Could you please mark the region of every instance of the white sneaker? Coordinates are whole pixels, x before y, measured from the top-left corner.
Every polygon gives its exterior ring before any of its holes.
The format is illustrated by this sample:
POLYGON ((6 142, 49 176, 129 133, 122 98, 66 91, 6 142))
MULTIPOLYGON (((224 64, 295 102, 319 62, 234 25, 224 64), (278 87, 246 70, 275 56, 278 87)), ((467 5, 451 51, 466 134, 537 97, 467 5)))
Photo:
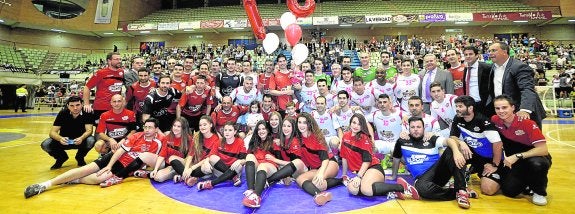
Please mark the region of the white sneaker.
POLYGON ((546 196, 539 195, 536 193, 534 193, 532 199, 532 203, 536 205, 543 206, 547 205, 547 201, 546 196))

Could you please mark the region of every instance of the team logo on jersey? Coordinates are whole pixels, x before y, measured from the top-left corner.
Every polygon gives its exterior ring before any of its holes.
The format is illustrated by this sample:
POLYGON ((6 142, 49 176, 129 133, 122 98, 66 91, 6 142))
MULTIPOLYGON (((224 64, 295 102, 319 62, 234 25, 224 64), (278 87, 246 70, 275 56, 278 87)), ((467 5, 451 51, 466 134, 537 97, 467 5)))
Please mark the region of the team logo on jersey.
POLYGON ((520 136, 525 134, 526 133, 522 130, 516 130, 515 133, 515 135, 520 136))
POLYGON ((233 77, 234 80, 238 80, 238 77, 236 76, 233 77))
POLYGON ((124 120, 124 121, 129 119, 129 117, 128 116, 124 116, 120 119, 124 120))
POLYGON ((480 130, 480 128, 476 126, 477 127, 475 127, 472 129, 476 132, 479 132, 480 130))
POLYGON ((122 83, 116 83, 114 84, 109 86, 108 88, 110 92, 120 92, 122 88, 122 83))
POLYGON ((189 110, 195 112, 199 110, 202 106, 203 105, 189 105, 188 108, 189 110))
POLYGON ((483 143, 472 137, 465 137, 464 140, 470 147, 474 148, 478 148, 483 146, 483 143))
POLYGON ((114 130, 107 133, 109 137, 114 138, 119 138, 125 136, 126 132, 127 134, 127 129, 125 128, 117 128, 119 129, 114 129, 114 130))
POLYGON ((532 129, 538 129, 538 126, 535 124, 534 123, 532 129))
POLYGON ((119 75, 123 75, 123 72, 119 72, 119 75))
POLYGON ((428 159, 427 155, 421 154, 415 154, 413 155, 412 155, 408 158, 405 160, 410 164, 421 164, 428 160, 429 158, 428 159))

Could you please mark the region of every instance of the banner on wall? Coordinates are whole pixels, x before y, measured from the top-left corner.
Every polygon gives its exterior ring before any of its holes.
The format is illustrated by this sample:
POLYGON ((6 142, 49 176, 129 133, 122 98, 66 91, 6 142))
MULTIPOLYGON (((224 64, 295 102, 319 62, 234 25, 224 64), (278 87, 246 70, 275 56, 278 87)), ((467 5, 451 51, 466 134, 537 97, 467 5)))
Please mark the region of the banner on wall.
POLYGON ((418 15, 408 14, 404 15, 397 15, 393 16, 392 20, 396 23, 403 23, 414 22, 418 22, 418 15))
POLYGON ((128 29, 130 31, 149 30, 156 30, 157 28, 157 24, 155 23, 144 23, 140 24, 128 24, 127 30, 128 29))
POLYGON ((436 22, 445 22, 446 20, 446 14, 444 13, 432 13, 428 14, 425 14, 419 15, 419 21, 423 23, 436 22))
POLYGON ((199 29, 200 27, 200 21, 195 21, 191 22, 179 22, 178 29, 182 30, 185 29, 199 29))
POLYGON ((241 19, 237 20, 224 20, 224 27, 227 28, 243 28, 248 27, 248 23, 247 19, 241 19))
POLYGON ((446 13, 446 21, 462 22, 469 21, 473 21, 473 14, 471 13, 446 13))
POLYGON ((180 23, 174 22, 170 23, 158 23, 157 30, 160 31, 177 30, 178 30, 179 24, 180 23))
POLYGON ((313 25, 337 25, 339 21, 338 16, 330 16, 326 17, 313 17, 313 25))
POLYGON ((485 22, 494 21, 517 21, 522 20, 520 21, 531 20, 548 20, 552 18, 552 13, 549 11, 534 11, 530 12, 505 12, 483 13, 473 13, 473 21, 487 21, 485 22))
POLYGON ((366 14, 365 19, 365 23, 367 24, 371 24, 388 23, 392 23, 392 16, 390 15, 373 15, 367 16, 366 14))
POLYGON ((204 20, 200 21, 200 28, 223 28, 224 26, 224 20, 204 20))
POLYGON ((312 17, 304 17, 302 18, 297 18, 297 24, 299 24, 301 26, 309 26, 313 25, 313 22, 312 17))
POLYGON ((365 16, 339 16, 339 24, 361 24, 365 23, 365 16))
POLYGON ((276 19, 273 18, 269 19, 264 19, 262 20, 265 27, 266 26, 281 26, 280 19, 276 19))
POLYGON ((112 13, 114 0, 98 0, 97 5, 97 7, 95 13, 95 18, 94 23, 99 24, 107 24, 111 23, 112 13))

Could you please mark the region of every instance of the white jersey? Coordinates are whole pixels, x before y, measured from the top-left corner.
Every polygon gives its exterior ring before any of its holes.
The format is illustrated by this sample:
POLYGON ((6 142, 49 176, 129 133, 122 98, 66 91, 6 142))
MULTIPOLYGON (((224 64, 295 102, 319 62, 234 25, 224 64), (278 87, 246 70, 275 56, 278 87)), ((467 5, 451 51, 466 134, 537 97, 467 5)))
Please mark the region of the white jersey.
POLYGON ((301 95, 300 108, 301 112, 305 112, 309 113, 313 110, 315 109, 315 99, 319 93, 317 86, 314 82, 313 86, 309 87, 308 87, 304 84, 302 84, 302 88, 300 93, 301 95))
POLYGON ((258 83, 258 75, 259 77, 258 73, 254 72, 250 72, 249 76, 248 74, 247 76, 246 74, 242 72, 240 75, 240 76, 245 82, 245 77, 248 76, 252 77, 253 79, 253 83, 255 87, 258 83))
POLYGON ((325 137, 337 136, 337 133, 334 126, 332 115, 327 111, 326 110, 323 114, 319 114, 315 109, 311 114, 313 118, 314 118, 322 132, 325 137))
POLYGON ((415 74, 411 74, 410 76, 398 75, 395 81, 394 90, 394 94, 400 105, 401 111, 408 111, 408 99, 413 96, 419 96, 419 92, 418 88, 421 80, 419 76, 415 74))
POLYGON ((377 79, 375 79, 370 82, 367 85, 368 88, 372 88, 374 89, 374 93, 376 100, 377 100, 380 95, 383 94, 387 94, 390 98, 391 101, 394 106, 398 105, 395 97, 394 90, 394 86, 395 85, 386 83, 386 84, 382 86, 377 83, 377 79))
MULTIPOLYGON (((447 129, 441 130, 440 126, 437 120, 428 114, 423 113, 423 117, 422 117, 424 124, 424 130, 426 133, 429 132, 433 133, 442 137, 449 137, 449 129, 447 129)), ((409 132, 409 125, 406 119, 403 124, 403 131, 409 132)), ((411 115, 405 112, 402 113, 407 117, 411 117, 411 115)))
MULTIPOLYGON (((326 109, 330 109, 337 104, 337 96, 329 93, 323 97, 327 98, 326 99, 326 109)), ((318 93, 316 97, 316 98, 320 96, 323 96, 318 93)))
POLYGON ((438 103, 437 101, 433 101, 431 104, 430 108, 431 114, 432 117, 439 121, 440 119, 444 121, 448 126, 449 130, 451 130, 451 126, 454 118, 456 114, 455 108, 455 104, 454 102, 457 97, 456 95, 448 94, 446 94, 444 99, 442 103, 438 103))
POLYGON ((333 94, 337 94, 339 91, 344 90, 348 92, 349 95, 352 92, 353 88, 353 83, 351 80, 349 84, 346 84, 345 81, 342 80, 335 82, 334 86, 332 86, 331 90, 333 94))
POLYGON ((402 119, 403 114, 400 110, 387 116, 386 116, 379 110, 377 110, 367 116, 366 119, 374 125, 375 139, 380 140, 391 143, 395 143, 399 138, 400 134, 402 130, 402 119))
POLYGON ((375 110, 374 106, 376 106, 376 99, 374 93, 374 89, 368 88, 366 88, 363 93, 363 94, 359 95, 354 91, 350 94, 351 106, 357 106, 361 107, 363 113, 366 115, 370 114, 374 110, 375 110))
POLYGON ((339 114, 332 114, 332 116, 334 127, 335 129, 342 128, 343 133, 344 132, 349 131, 349 126, 351 118, 355 112, 350 109, 348 109, 348 110, 344 112, 342 111, 341 110, 339 114))
POLYGON ((249 92, 245 92, 244 88, 245 87, 241 86, 232 91, 229 96, 236 102, 233 102, 237 105, 245 106, 249 106, 252 101, 256 100, 261 102, 262 98, 262 94, 255 88, 257 87, 252 87, 252 88, 249 92))

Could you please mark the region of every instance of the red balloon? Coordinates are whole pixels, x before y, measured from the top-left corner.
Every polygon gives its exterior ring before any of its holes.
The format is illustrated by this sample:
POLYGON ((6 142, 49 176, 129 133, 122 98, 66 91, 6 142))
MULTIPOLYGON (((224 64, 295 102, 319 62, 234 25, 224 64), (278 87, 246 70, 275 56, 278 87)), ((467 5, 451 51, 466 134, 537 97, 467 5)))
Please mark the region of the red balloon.
POLYGON ((251 25, 253 31, 256 38, 261 40, 265 39, 266 33, 260 14, 257 7, 256 0, 243 0, 244 8, 245 10, 251 25))
POLYGON ((301 28, 298 24, 294 23, 289 25, 288 26, 285 30, 285 35, 288 41, 288 42, 292 47, 296 45, 297 43, 301 38, 302 34, 302 30, 301 28))
POLYGON ((310 15, 314 12, 315 8, 315 4, 316 5, 314 0, 306 0, 304 5, 300 6, 297 0, 287 0, 286 3, 290 11, 297 17, 306 17, 310 15))

